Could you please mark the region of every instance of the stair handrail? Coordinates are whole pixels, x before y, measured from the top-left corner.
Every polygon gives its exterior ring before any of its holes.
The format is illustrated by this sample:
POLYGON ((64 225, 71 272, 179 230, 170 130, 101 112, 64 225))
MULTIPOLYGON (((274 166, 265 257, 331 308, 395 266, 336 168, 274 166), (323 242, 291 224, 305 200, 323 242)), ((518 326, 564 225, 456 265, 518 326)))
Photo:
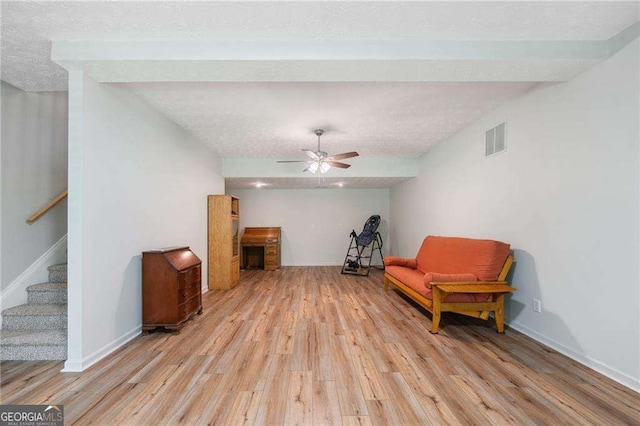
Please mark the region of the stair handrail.
POLYGON ((42 216, 56 205, 61 201, 68 196, 68 189, 66 189, 58 195, 47 204, 39 210, 26 219, 27 224, 31 224, 36 221, 42 216))

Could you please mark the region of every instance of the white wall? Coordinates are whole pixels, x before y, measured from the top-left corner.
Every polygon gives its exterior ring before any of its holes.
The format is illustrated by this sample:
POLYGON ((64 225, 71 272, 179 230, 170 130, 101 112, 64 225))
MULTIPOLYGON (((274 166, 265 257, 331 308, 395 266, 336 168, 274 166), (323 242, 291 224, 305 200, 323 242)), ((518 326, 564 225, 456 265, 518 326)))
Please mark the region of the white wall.
POLYGON ((511 243, 516 259, 512 283, 517 290, 510 302, 509 322, 516 328, 635 389, 640 389, 640 360, 639 197, 639 44, 638 39, 613 57, 566 83, 540 88, 509 103, 435 147, 422 158, 420 176, 398 185, 391 190, 391 233, 396 254, 414 256, 421 240, 426 234, 491 238, 511 243), (502 120, 507 120, 508 152, 484 159, 484 131, 502 120), (532 298, 542 299, 542 313, 532 312, 532 298))
MULTIPOLYGON (((67 226, 66 218, 67 210, 66 199, 60 203, 32 225, 26 224, 26 219, 67 188, 67 93, 61 92, 27 93, 2 81, 1 86, 2 119, 1 146, 2 167, 1 184, 2 195, 1 230, 3 251, 1 258, 2 265, 1 286, 3 291, 32 264, 66 234, 67 226)), ((26 292, 21 288, 23 295, 26 301, 26 292)))
MULTIPOLYGON (((286 190, 264 189, 253 189, 249 190, 229 190, 228 192, 240 198, 240 227, 282 226, 282 264, 286 266, 309 265, 342 265, 350 242, 349 235, 352 229, 361 232, 365 222, 371 215, 378 214, 382 220, 379 230, 384 241, 383 254, 387 249, 389 213, 389 189, 294 189, 286 190)), ((373 258, 373 264, 380 264, 379 255, 373 258)))
POLYGON ((203 288, 206 288, 207 224, 207 194, 224 193, 224 183, 220 175, 220 161, 211 151, 123 86, 99 84, 78 72, 70 72, 70 146, 69 255, 70 355, 65 368, 70 371, 84 368, 139 333, 141 322, 141 251, 176 245, 188 245, 203 261, 203 288))

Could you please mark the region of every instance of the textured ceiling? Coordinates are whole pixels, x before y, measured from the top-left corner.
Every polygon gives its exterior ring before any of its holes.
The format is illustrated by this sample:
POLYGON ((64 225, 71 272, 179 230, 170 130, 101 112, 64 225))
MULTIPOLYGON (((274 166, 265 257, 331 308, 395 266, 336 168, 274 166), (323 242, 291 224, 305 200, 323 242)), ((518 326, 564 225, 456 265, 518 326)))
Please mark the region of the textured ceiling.
POLYGON ((532 88, 532 83, 170 83, 126 84, 151 104, 202 141, 208 144, 223 158, 263 158, 300 159, 304 148, 316 148, 316 138, 312 131, 318 127, 327 131, 321 140, 323 150, 331 154, 355 150, 363 156, 417 157, 427 151, 433 144, 481 117, 507 100, 532 88))
POLYGON ((66 72, 50 60, 51 40, 121 40, 216 39, 220 40, 377 39, 471 40, 606 40, 638 20, 638 2, 337 2, 62 2, 12 2, 2 1, 2 79, 24 90, 66 90, 66 72))
POLYGON ((303 177, 299 178, 264 178, 260 179, 250 178, 229 178, 225 179, 225 184, 226 190, 241 189, 256 189, 259 182, 262 186, 259 189, 305 189, 328 188, 389 188, 401 182, 411 178, 399 177, 356 177, 342 178, 320 177, 303 177))

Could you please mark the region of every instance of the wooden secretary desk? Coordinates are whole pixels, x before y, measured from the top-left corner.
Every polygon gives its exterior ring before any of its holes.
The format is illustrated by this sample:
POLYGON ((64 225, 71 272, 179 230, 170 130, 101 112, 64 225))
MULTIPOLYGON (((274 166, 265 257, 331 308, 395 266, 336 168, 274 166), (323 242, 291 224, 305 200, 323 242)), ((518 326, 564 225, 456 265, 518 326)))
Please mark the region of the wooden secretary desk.
POLYGON ((260 268, 269 271, 277 270, 281 267, 281 227, 246 227, 241 241, 242 249, 242 269, 260 268))
POLYGON ((201 285, 201 261, 189 248, 190 247, 173 247, 142 252, 142 272, 143 332, 148 332, 157 328, 163 328, 178 333, 185 323, 196 314, 202 314, 201 285))

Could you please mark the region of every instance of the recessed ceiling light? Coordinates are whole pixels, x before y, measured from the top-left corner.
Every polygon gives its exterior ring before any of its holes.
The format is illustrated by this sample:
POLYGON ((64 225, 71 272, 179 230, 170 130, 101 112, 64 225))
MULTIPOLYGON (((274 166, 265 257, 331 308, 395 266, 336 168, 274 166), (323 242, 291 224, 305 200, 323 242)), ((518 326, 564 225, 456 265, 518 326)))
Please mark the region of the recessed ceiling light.
POLYGON ((344 185, 344 183, 342 182, 338 182, 336 185, 339 187, 343 187, 344 185))
POLYGON ((261 187, 265 186, 265 184, 261 182, 256 182, 255 185, 256 188, 263 188, 261 187))

